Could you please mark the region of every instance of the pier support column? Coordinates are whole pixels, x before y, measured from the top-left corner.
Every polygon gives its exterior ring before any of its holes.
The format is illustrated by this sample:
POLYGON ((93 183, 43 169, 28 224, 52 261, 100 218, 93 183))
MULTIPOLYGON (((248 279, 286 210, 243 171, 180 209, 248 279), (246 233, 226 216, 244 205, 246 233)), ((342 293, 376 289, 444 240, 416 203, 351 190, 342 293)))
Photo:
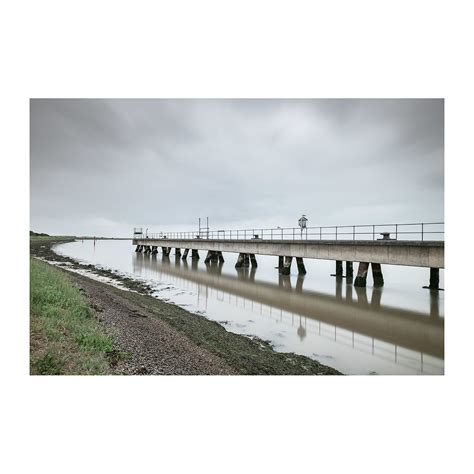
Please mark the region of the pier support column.
POLYGON ((359 265, 358 269, 358 273, 354 283, 354 286, 359 287, 366 287, 367 273, 368 273, 369 263, 367 262, 360 262, 359 265))
POLYGON ((205 261, 205 263, 213 262, 217 262, 219 258, 218 256, 218 252, 216 251, 208 251, 205 261))
POLYGON ((352 281, 353 275, 353 262, 347 261, 346 262, 346 277, 347 279, 352 281))
POLYGON ((186 260, 187 257, 189 252, 189 249, 185 249, 183 254, 182 256, 182 260, 186 260))
POLYGON ((298 269, 298 273, 301 275, 307 274, 306 273, 306 271, 303 259, 302 257, 296 257, 296 261, 298 269))
POLYGON ((439 290, 439 269, 437 268, 430 268, 430 280, 429 287, 427 288, 434 290, 439 290))
POLYGON ((373 279, 374 283, 374 287, 381 287, 384 285, 384 281, 381 266, 379 263, 371 263, 373 279))
POLYGON ((198 250, 194 249, 192 249, 192 259, 194 260, 198 260, 200 258, 199 255, 198 250))
POLYGON ((152 254, 155 255, 158 253, 158 250, 157 246, 152 246, 152 254))
POLYGON ((335 276, 338 277, 342 277, 343 275, 343 262, 341 261, 336 261, 336 271, 335 276))
POLYGON ((284 265, 284 256, 278 256, 278 267, 279 273, 281 273, 284 265))
POLYGON ((251 265, 254 269, 255 268, 259 265, 257 265, 257 261, 255 255, 256 254, 249 254, 251 263, 251 265))
POLYGON ((175 254, 176 258, 182 257, 181 256, 181 250, 180 248, 176 248, 175 250, 175 254))
POLYGON ((137 245, 136 248, 135 252, 139 252, 140 250, 140 245, 137 245))
POLYGON ((151 249, 149 245, 148 245, 146 246, 145 247, 145 253, 150 253, 151 251, 151 249))
POLYGON ((244 268, 248 268, 250 265, 250 261, 249 254, 245 253, 246 254, 242 254, 244 255, 243 266, 244 268))
POLYGON ((285 258, 283 267, 281 273, 284 275, 290 275, 292 259, 293 257, 286 256, 285 258))
POLYGON ((218 251, 217 253, 218 259, 219 262, 223 263, 224 261, 223 254, 222 256, 222 251, 218 251))
POLYGON ((244 255, 243 253, 239 253, 237 261, 235 265, 235 268, 242 268, 243 266, 244 259, 244 255))

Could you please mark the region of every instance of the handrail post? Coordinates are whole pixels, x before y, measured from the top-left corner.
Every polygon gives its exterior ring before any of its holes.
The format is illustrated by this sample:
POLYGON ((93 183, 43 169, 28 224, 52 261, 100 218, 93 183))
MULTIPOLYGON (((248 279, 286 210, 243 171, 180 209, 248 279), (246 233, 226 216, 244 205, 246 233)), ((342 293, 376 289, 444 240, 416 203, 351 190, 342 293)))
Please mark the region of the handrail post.
POLYGON ((320 225, 320 240, 322 240, 322 229, 320 225))
POLYGON ((396 240, 398 240, 398 224, 396 224, 396 240))
POLYGON ((338 228, 336 225, 335 230, 335 240, 337 240, 338 234, 338 228))
POLYGON ((371 226, 373 227, 373 240, 375 240, 375 225, 371 226))
POLYGON ((421 233, 422 239, 421 239, 423 242, 424 238, 424 225, 425 224, 421 223, 421 233))
POLYGON ((355 241, 355 226, 353 226, 353 241, 355 241))

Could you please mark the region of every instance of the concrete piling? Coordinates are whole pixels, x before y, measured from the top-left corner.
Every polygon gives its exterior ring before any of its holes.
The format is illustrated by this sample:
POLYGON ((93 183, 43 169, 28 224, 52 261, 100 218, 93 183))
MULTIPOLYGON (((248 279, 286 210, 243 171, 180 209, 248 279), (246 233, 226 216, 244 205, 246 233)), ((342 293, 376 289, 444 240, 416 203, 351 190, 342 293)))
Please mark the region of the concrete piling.
POLYGON ((374 287, 381 287, 384 285, 384 281, 380 263, 371 263, 373 279, 374 283, 374 287))
POLYGON ((284 256, 279 256, 278 259, 278 269, 281 274, 284 264, 284 256))
POLYGON ((358 273, 354 283, 354 286, 359 287, 366 287, 367 273, 368 273, 369 263, 367 262, 360 262, 359 265, 358 269, 358 273))
POLYGON ((209 263, 211 260, 212 251, 209 250, 207 253, 204 263, 209 263))
POLYGON ((237 261, 235 265, 235 268, 242 268, 243 266, 244 259, 244 255, 243 253, 239 253, 237 261))
POLYGON ((251 263, 251 265, 254 269, 255 268, 259 265, 257 265, 257 261, 255 255, 256 254, 249 254, 251 263))
POLYGON ((353 262, 349 261, 346 261, 346 278, 352 280, 353 276, 353 262))
POLYGON ((198 250, 194 249, 192 249, 192 259, 195 260, 199 260, 200 257, 199 256, 198 250))
POLYGON ((343 275, 343 262, 338 260, 336 262, 336 271, 335 276, 338 277, 342 277, 343 275))
POLYGON ((218 260, 221 264, 222 262, 223 264, 224 260, 223 256, 222 251, 219 251, 217 252, 218 260))
POLYGON ((298 269, 298 273, 301 275, 307 274, 306 273, 306 271, 303 259, 302 257, 296 257, 296 261, 298 269))
POLYGON ((139 252, 140 251, 140 247, 142 246, 138 245, 137 244, 135 252, 139 252))
POLYGON ((285 256, 284 264, 281 273, 284 275, 290 275, 292 259, 294 257, 285 256))
POLYGON ((152 246, 152 255, 156 255, 158 252, 158 247, 156 246, 152 246))
POLYGON ((430 278, 429 289, 436 290, 440 289, 439 288, 439 269, 437 268, 430 268, 430 278))
POLYGON ((250 265, 250 263, 249 254, 245 253, 246 254, 242 254, 244 255, 243 266, 244 268, 248 268, 250 265))
POLYGON ((181 256, 181 250, 180 248, 176 248, 175 250, 175 254, 176 258, 182 257, 181 256))
POLYGON ((182 256, 182 260, 186 260, 187 257, 189 252, 189 249, 186 248, 184 251, 183 255, 182 256))

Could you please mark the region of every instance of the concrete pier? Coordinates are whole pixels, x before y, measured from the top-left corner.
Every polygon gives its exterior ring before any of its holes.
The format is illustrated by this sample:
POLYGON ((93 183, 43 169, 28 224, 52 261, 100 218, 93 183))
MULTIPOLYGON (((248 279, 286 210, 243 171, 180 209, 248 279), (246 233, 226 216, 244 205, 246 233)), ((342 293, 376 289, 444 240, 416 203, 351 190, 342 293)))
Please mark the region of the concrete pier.
POLYGON ((296 261, 299 275, 305 275, 306 273, 306 271, 303 259, 302 257, 296 257, 296 261))
POLYGON ((336 271, 335 276, 338 277, 342 277, 343 275, 343 262, 340 260, 336 260, 336 271))
POLYGON ((367 262, 360 262, 359 265, 358 269, 358 273, 354 283, 354 286, 359 287, 366 287, 367 273, 368 273, 369 263, 367 262))
POLYGON ((235 268, 241 268, 243 267, 244 259, 244 254, 242 253, 241 252, 238 256, 237 261, 235 265, 235 268))
POLYGON ((175 248, 175 255, 178 259, 181 255, 181 249, 179 248, 175 248))
POLYGON ((278 269, 281 274, 284 264, 284 256, 279 256, 278 259, 278 269))
POLYGON ((187 256, 188 256, 189 250, 187 247, 184 251, 183 255, 182 256, 182 260, 186 260, 187 256))
POLYGON ((218 259, 219 262, 222 263, 224 262, 224 258, 222 253, 221 251, 217 251, 218 259))
POLYGON ((249 254, 251 263, 251 265, 254 269, 255 268, 259 265, 257 265, 257 261, 255 255, 256 254, 249 254))
POLYGON ((198 250, 194 249, 192 249, 192 259, 195 260, 199 260, 200 256, 199 255, 198 250))

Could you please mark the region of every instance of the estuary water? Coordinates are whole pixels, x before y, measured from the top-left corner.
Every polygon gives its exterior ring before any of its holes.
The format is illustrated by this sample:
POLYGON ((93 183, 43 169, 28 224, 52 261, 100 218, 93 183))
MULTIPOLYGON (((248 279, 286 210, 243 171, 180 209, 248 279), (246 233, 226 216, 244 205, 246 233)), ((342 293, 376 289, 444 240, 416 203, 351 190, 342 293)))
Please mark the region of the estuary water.
MULTIPOLYGON (((373 288, 371 274, 367 280, 367 288, 356 288, 345 279, 332 276, 335 272, 335 261, 305 259, 307 275, 299 277, 294 261, 290 277, 281 276, 276 268, 279 257, 257 256, 258 268, 235 269, 237 254, 223 253, 225 263, 204 264, 205 252, 200 252, 200 261, 176 259, 174 248, 169 257, 148 254, 136 253, 131 241, 119 240, 86 240, 62 244, 55 247, 56 252, 76 259, 82 262, 94 264, 149 283, 155 289, 154 296, 219 322, 229 331, 250 336, 254 335, 270 342, 277 351, 303 354, 348 374, 444 374, 444 293, 422 289, 429 282, 429 269, 382 265, 385 282, 384 288, 373 288)), ((440 271, 440 286, 444 288, 444 271, 440 271)))

